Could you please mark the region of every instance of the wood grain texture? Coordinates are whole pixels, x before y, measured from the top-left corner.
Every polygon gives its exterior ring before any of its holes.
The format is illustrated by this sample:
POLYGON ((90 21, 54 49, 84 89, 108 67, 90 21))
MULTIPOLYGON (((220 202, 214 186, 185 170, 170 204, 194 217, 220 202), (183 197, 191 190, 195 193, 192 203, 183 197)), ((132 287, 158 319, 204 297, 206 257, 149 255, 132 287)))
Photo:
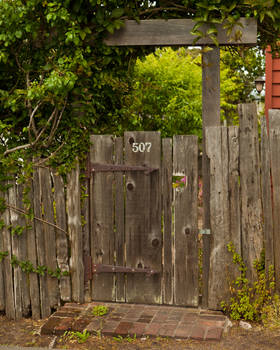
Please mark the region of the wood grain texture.
MULTIPOLYGON (((84 190, 84 194, 83 198, 81 202, 82 228, 83 238, 83 256, 90 256, 91 252, 90 233, 90 179, 86 176, 84 180, 82 180, 82 187, 84 190)), ((85 302, 90 302, 91 300, 91 282, 90 280, 86 282, 85 283, 84 292, 84 296, 85 302)))
MULTIPOLYGON (((160 182, 160 172, 156 171, 146 175, 142 172, 134 172, 126 172, 126 195, 125 230, 127 266, 132 267, 143 267, 147 266, 160 273, 155 275, 135 274, 127 274, 127 285, 126 298, 128 302, 143 303, 162 303, 161 287, 162 253, 161 211, 160 182)), ((161 141, 159 132, 125 132, 124 136, 125 156, 125 165, 144 165, 155 168, 160 168, 161 162, 161 141), (132 144, 134 143, 151 142, 150 152, 132 152, 132 144)))
MULTIPOLYGON (((133 20, 126 20, 123 28, 116 31, 105 39, 105 44, 112 46, 138 46, 142 45, 163 46, 192 46, 196 37, 190 33, 196 23, 190 19, 171 19, 167 20, 155 19, 151 20, 141 20, 139 23, 133 20)), ((222 25, 217 25, 218 33, 217 39, 220 45, 249 45, 257 43, 257 22, 252 18, 241 18, 240 22, 243 26, 236 26, 233 30, 231 36, 229 37, 222 25), (242 33, 240 40, 236 40, 237 36, 235 31, 241 31, 242 33)), ((204 37, 198 40, 197 45, 213 45, 213 41, 209 38, 204 37)), ((205 33, 207 32, 208 26, 203 26, 198 29, 205 33)))
MULTIPOLYGON (((40 220, 35 220, 34 224, 36 236, 36 246, 38 262, 39 265, 46 265, 46 261, 45 250, 46 249, 44 231, 43 224, 40 220)), ((41 184, 40 169, 34 169, 33 176, 33 187, 34 195, 33 199, 34 211, 34 216, 38 218, 42 219, 41 196, 42 188, 41 184)), ((46 275, 42 276, 39 276, 40 298, 41 317, 44 318, 48 317, 51 313, 48 289, 47 282, 47 276, 46 275)))
POLYGON ((269 119, 269 129, 280 129, 280 110, 278 109, 271 109, 268 111, 269 119))
POLYGON ((228 140, 226 127, 208 127, 206 130, 206 151, 210 161, 210 210, 211 232, 210 263, 208 289, 208 308, 216 310, 221 309, 221 301, 226 300, 228 293, 228 280, 231 275, 232 262, 232 258, 227 249, 227 245, 230 241, 231 237, 230 232, 229 199, 229 176, 228 165, 229 161, 228 154, 228 140))
POLYGON ((268 277, 269 265, 274 265, 274 241, 273 226, 272 203, 272 198, 271 175, 271 167, 270 160, 271 162, 270 144, 268 134, 266 119, 262 117, 261 124, 261 178, 262 200, 263 222, 264 236, 265 258, 265 263, 266 273, 268 277))
POLYGON ((174 295, 174 301, 176 305, 193 306, 198 306, 198 244, 197 240, 198 234, 198 210, 198 196, 198 144, 196 136, 173 136, 173 174, 185 174, 186 178, 186 186, 175 191, 174 197, 175 235, 175 255, 174 280, 175 284, 174 295))
MULTIPOLYGON (((41 314, 40 309, 40 297, 39 278, 38 274, 32 272, 29 276, 29 292, 30 294, 32 318, 36 320, 40 318, 41 314)), ((33 265, 37 267, 38 263, 36 245, 36 241, 35 224, 34 220, 25 219, 27 220, 27 225, 31 225, 31 229, 28 231, 27 238, 27 255, 28 259, 33 265)), ((28 198, 30 202, 31 208, 34 214, 34 205, 33 201, 34 195, 33 182, 31 178, 26 185, 31 188, 28 194, 28 198)))
MULTIPOLYGON (((40 168, 39 171, 41 191, 42 209, 42 216, 45 221, 52 224, 43 223, 43 229, 45 241, 45 248, 46 266, 50 269, 54 271, 57 269, 56 242, 56 232, 54 226, 51 226, 55 224, 54 215, 54 209, 53 205, 54 201, 53 197, 51 176, 49 168, 40 168)), ((52 308, 56 308, 59 304, 59 295, 58 280, 48 275, 47 280, 48 291, 50 306, 52 308)))
POLYGON ((279 256, 280 242, 279 236, 280 228, 280 217, 279 213, 280 207, 280 183, 279 179, 280 163, 279 159, 280 143, 280 131, 276 129, 270 129, 269 136, 270 140, 271 160, 271 169, 273 189, 273 222, 274 230, 273 235, 274 257, 274 263, 276 282, 276 290, 279 294, 280 290, 280 260, 279 256))
MULTIPOLYGON (((125 266, 125 233, 124 210, 124 175, 121 171, 120 173, 115 173, 114 177, 115 185, 115 215, 114 219, 115 229, 115 249, 116 259, 115 264, 121 266, 125 266)), ((125 278, 124 274, 116 274, 116 301, 121 302, 125 302, 125 278)), ((123 138, 119 137, 115 139, 115 164, 119 165, 123 164, 123 138)))
MULTIPOLYGON (((16 309, 16 318, 19 319, 27 316, 30 312, 30 299, 28 283, 28 275, 22 271, 19 266, 14 266, 14 293, 16 309)), ((20 235, 16 234, 12 234, 12 251, 14 256, 20 261, 25 261, 27 258, 27 232, 25 228, 20 235)), ((9 190, 9 204, 14 207, 21 209, 23 209, 23 185, 18 185, 14 182, 13 185, 9 190)), ((25 220, 24 216, 14 209, 10 209, 10 217, 12 229, 18 226, 25 227, 25 220)))
MULTIPOLYGON (((229 203, 230 228, 229 233, 229 242, 233 243, 238 253, 241 254, 241 223, 240 200, 240 194, 239 171, 239 128, 235 126, 231 126, 227 128, 228 136, 228 169, 229 203)), ((234 274, 231 278, 237 277, 238 269, 234 269, 234 274)))
MULTIPOLYGON (((94 263, 114 265, 114 208, 113 185, 114 177, 113 173, 94 172, 91 176, 91 200, 90 204, 91 212, 91 255, 94 263)), ((91 135, 90 160, 92 163, 113 164, 114 148, 114 138, 109 135, 91 135)), ((92 296, 93 300, 102 300, 111 301, 115 299, 114 273, 100 274, 95 274, 93 278, 92 289, 92 296)))
POLYGON ((250 103, 248 104, 243 104, 238 106, 240 121, 240 173, 241 195, 241 210, 242 214, 241 223, 242 249, 243 259, 248 269, 247 274, 249 281, 253 282, 256 278, 256 273, 253 267, 253 262, 260 257, 261 250, 263 249, 263 232, 262 221, 261 198, 260 175, 259 143, 258 140, 258 126, 256 104, 254 103, 250 103))
POLYGON ((163 227, 163 304, 173 304, 174 298, 174 285, 173 262, 173 252, 174 240, 172 220, 172 171, 173 167, 172 156, 172 138, 162 139, 162 164, 161 168, 162 182, 162 186, 161 191, 162 195, 163 227))
MULTIPOLYGON (((65 272, 69 273, 69 258, 68 254, 69 250, 69 237, 67 233, 67 219, 66 215, 65 186, 64 181, 61 176, 52 171, 52 175, 54 190, 53 192, 56 211, 56 215, 55 220, 57 226, 63 230, 56 229, 56 247, 57 263, 62 273, 65 272)), ((59 283, 60 296, 61 300, 66 301, 71 301, 71 285, 70 276, 61 276, 59 283)))
POLYGON ((78 302, 80 303, 84 302, 84 276, 83 253, 83 237, 81 225, 81 217, 80 194, 80 171, 78 161, 76 161, 76 166, 67 175, 67 184, 66 201, 68 213, 68 229, 70 241, 71 256, 70 259, 70 267, 72 287, 72 301, 78 302))
MULTIPOLYGON (((4 264, 3 260, 1 261, 0 262, 0 311, 4 311, 5 309, 5 289, 4 270, 4 264)), ((2 229, 1 228, 0 235, 0 252, 4 252, 4 246, 2 229)), ((1 210, 0 215, 0 219, 1 223, 4 223, 3 218, 3 214, 1 210)), ((0 198, 3 198, 3 194, 0 190, 0 198)))
MULTIPOLYGON (((5 225, 2 230, 2 241, 3 251, 8 251, 8 256, 2 261, 3 267, 3 273, 5 284, 4 282, 5 305, 5 314, 8 319, 15 319, 16 317, 15 304, 13 284, 13 271, 11 264, 12 248, 11 235, 9 227, 11 223, 10 222, 10 212, 8 208, 3 212, 1 217, 5 225)), ((0 196, 5 199, 5 202, 8 203, 9 201, 9 197, 8 190, 4 192, 0 193, 0 196)))
MULTIPOLYGON (((207 157, 205 149, 205 128, 211 126, 220 126, 220 49, 215 47, 210 51, 202 53, 202 113, 203 135, 202 169, 203 191, 203 227, 206 229, 210 229, 210 169, 209 160, 207 157)), ((203 273, 202 280, 203 278, 202 297, 202 306, 207 309, 208 295, 208 284, 210 260, 210 237, 207 235, 203 235, 203 273)))

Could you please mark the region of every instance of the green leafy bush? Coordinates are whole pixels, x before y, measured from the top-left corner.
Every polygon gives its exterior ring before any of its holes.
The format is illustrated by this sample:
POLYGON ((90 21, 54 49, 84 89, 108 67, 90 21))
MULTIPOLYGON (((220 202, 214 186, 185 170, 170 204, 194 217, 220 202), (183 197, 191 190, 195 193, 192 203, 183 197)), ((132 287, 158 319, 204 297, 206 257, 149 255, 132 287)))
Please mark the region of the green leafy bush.
POLYGON ((278 299, 274 295, 275 285, 273 265, 269 267, 268 277, 264 268, 264 255, 263 253, 259 261, 255 261, 254 266, 257 276, 256 282, 252 283, 246 278, 246 271, 247 269, 241 256, 237 253, 233 244, 229 243, 227 246, 229 252, 231 252, 233 256, 233 263, 239 266, 240 276, 230 283, 230 289, 231 297, 228 303, 224 301, 221 304, 223 311, 229 315, 232 319, 237 320, 243 319, 253 321, 259 321, 263 319, 268 306, 271 306, 278 299))

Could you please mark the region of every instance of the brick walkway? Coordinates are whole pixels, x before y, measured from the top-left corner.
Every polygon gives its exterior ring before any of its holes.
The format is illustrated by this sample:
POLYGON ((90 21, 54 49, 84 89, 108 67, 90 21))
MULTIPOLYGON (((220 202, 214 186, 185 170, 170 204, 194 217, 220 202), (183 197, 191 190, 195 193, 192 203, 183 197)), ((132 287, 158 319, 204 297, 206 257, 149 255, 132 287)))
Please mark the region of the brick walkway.
POLYGON ((77 331, 81 332, 86 328, 91 334, 96 334, 100 332, 104 335, 108 335, 113 336, 120 335, 124 337, 128 335, 140 337, 147 336, 157 337, 155 336, 187 339, 189 338, 201 340, 220 340, 226 323, 226 317, 221 313, 197 309, 163 306, 157 306, 133 304, 123 304, 94 302, 87 304, 78 304, 70 303, 66 304, 53 314, 45 323, 41 329, 41 334, 51 334, 60 335, 67 331, 77 331), (92 312, 95 305, 103 305, 108 307, 109 311, 105 316, 94 316, 92 312))

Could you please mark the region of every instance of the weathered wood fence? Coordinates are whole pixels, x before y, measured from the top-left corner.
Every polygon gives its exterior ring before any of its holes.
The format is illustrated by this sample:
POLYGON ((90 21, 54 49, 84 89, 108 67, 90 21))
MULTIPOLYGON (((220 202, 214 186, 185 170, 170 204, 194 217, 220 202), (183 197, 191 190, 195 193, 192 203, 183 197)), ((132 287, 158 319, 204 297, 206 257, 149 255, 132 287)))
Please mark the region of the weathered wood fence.
POLYGON ((172 139, 160 139, 159 132, 126 132, 123 139, 107 135, 93 135, 87 174, 82 177, 78 165, 67 175, 67 183, 52 169, 35 166, 32 180, 25 186, 11 181, 9 191, 0 194, 6 199, 7 208, 1 215, 0 251, 2 258, 0 265, 0 311, 4 311, 9 318, 18 318, 31 315, 35 318, 46 317, 63 302, 72 300, 78 302, 99 300, 172 304, 186 306, 198 306, 201 289, 205 305, 212 309, 219 309, 221 301, 229 298, 228 284, 238 272, 226 247, 232 241, 248 266, 248 278, 255 279, 253 261, 260 256, 261 250, 265 248, 266 266, 275 265, 277 289, 280 290, 280 226, 280 111, 271 111, 269 135, 264 120, 261 125, 261 138, 259 134, 256 108, 253 103, 239 106, 240 127, 209 127, 206 131, 206 152, 209 162, 211 227, 203 227, 201 231, 210 242, 210 251, 202 248, 205 259, 199 259, 198 249, 201 245, 198 224, 198 146, 196 136, 176 136, 172 139), (95 274, 88 280, 88 267, 83 261, 90 256, 94 264, 125 267, 136 269, 147 268, 153 273, 119 273, 111 272, 95 274), (28 202, 32 206, 34 217, 33 221, 25 215, 28 202), (203 261, 203 289, 199 285, 199 264, 203 261), (61 275, 59 279, 50 275, 61 275))

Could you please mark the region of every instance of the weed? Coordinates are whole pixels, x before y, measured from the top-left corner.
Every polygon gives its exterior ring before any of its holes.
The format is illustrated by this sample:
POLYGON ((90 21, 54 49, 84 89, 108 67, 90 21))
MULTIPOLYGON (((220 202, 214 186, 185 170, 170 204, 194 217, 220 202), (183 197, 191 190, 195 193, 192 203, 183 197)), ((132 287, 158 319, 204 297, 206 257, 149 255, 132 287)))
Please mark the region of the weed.
POLYGON ((127 335, 125 338, 120 335, 118 335, 115 337, 113 337, 114 340, 120 342, 125 341, 129 343, 131 343, 135 341, 136 339, 136 334, 134 334, 132 338, 130 335, 127 335))
POLYGON ((277 294, 273 296, 273 298, 271 304, 267 305, 263 308, 262 316, 262 320, 265 327, 267 327, 271 329, 280 328, 280 298, 277 294))
POLYGON ((254 321, 260 321, 263 317, 263 315, 267 307, 272 305, 274 298, 274 291, 275 287, 273 266, 270 266, 268 276, 266 276, 264 265, 264 251, 262 254, 260 260, 254 261, 254 266, 257 276, 257 281, 251 284, 246 277, 246 271, 247 269, 241 256, 237 253, 233 244, 229 243, 227 246, 229 252, 231 252, 233 256, 233 263, 239 267, 240 274, 230 285, 231 298, 229 304, 224 301, 221 304, 223 311, 227 313, 232 319, 237 320, 242 319, 254 321))
POLYGON ((79 344, 80 343, 84 343, 87 340, 90 335, 90 334, 86 329, 82 332, 75 331, 77 332, 71 331, 66 331, 63 336, 69 340, 77 340, 79 344))
POLYGON ((92 313, 95 316, 102 316, 106 315, 109 311, 108 307, 107 306, 99 305, 98 305, 93 308, 92 313))

